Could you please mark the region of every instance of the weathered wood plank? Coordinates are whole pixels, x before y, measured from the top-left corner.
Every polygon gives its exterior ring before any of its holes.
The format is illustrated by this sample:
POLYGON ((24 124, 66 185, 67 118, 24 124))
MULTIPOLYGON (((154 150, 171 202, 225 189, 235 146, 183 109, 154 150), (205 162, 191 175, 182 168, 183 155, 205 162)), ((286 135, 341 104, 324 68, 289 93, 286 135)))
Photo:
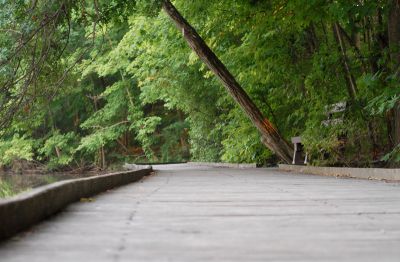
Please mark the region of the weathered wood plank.
POLYGON ((400 256, 400 184, 374 181, 290 174, 271 169, 238 169, 197 167, 185 165, 175 165, 161 168, 156 175, 145 178, 142 183, 133 184, 102 194, 89 203, 78 203, 70 206, 61 214, 35 228, 30 232, 0 246, 0 257, 2 262, 19 261, 216 261, 397 261, 400 256))

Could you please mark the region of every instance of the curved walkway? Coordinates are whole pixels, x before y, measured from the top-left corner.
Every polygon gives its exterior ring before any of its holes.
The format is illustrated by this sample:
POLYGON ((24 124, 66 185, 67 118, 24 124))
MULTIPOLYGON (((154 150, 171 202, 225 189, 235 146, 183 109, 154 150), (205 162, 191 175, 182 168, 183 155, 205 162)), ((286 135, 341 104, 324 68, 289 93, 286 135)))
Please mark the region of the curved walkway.
POLYGON ((235 169, 198 167, 182 165, 153 167, 160 169, 156 174, 136 183, 113 190, 94 197, 93 201, 82 202, 71 205, 63 212, 29 231, 0 245, 0 262, 19 261, 24 262, 103 261, 277 261, 400 261, 400 184, 385 182, 291 174, 269 169, 235 169))

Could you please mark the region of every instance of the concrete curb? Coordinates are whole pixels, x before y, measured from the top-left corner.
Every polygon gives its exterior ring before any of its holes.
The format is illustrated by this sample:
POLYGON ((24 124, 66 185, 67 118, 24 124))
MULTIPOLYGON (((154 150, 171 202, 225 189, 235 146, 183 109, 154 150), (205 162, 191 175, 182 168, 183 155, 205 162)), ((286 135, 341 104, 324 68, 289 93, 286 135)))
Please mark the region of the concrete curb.
POLYGON ((221 168, 255 168, 257 167, 255 163, 251 164, 243 164, 227 163, 223 163, 205 162, 189 162, 186 164, 194 166, 205 166, 221 168))
POLYGON ((307 166, 293 165, 279 164, 279 170, 303 173, 318 175, 332 176, 341 177, 346 177, 366 179, 385 180, 396 181, 400 181, 400 169, 395 169, 373 168, 353 168, 331 167, 321 167, 307 166))
POLYGON ((125 163, 122 168, 125 170, 133 170, 148 169, 152 169, 152 166, 150 165, 144 164, 146 165, 133 164, 125 163))
POLYGON ((85 178, 68 180, 58 182, 45 186, 30 191, 5 200, 0 200, 0 240, 13 236, 17 233, 27 229, 33 225, 54 214, 60 211, 69 204, 78 201, 82 198, 88 197, 122 185, 137 181, 148 175, 152 172, 152 168, 139 170, 120 172, 85 178))

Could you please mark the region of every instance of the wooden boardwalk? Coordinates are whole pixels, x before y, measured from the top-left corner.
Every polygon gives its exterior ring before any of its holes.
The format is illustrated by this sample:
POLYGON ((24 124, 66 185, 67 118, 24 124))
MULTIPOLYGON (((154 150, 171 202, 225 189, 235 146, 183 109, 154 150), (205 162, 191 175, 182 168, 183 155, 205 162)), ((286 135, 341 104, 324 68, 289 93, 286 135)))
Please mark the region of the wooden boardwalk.
POLYGON ((110 191, 95 197, 92 202, 82 202, 69 206, 65 211, 25 233, 0 245, 0 261, 42 262, 83 261, 89 262, 114 261, 306 261, 400 261, 400 184, 374 181, 289 174, 270 169, 236 169, 197 167, 182 165, 160 166, 161 171, 139 182, 110 191))

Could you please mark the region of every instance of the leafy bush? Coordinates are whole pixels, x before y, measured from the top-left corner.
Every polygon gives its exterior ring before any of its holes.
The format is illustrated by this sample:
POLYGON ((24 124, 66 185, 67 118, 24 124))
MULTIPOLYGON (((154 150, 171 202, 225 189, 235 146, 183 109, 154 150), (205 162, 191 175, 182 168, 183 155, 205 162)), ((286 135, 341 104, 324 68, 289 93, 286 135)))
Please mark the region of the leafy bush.
POLYGON ((239 163, 251 163, 264 164, 267 159, 271 157, 272 154, 261 142, 259 133, 255 130, 248 119, 244 119, 244 116, 236 116, 229 124, 225 126, 223 130, 225 139, 222 142, 223 147, 222 151, 223 153, 221 158, 224 162, 239 163))
POLYGON ((157 136, 155 136, 155 132, 157 127, 161 122, 161 118, 157 116, 150 116, 152 117, 147 117, 140 120, 134 123, 132 126, 137 133, 136 138, 141 144, 146 155, 146 156, 149 160, 153 160, 155 157, 152 147, 155 143, 159 142, 157 136))
POLYGON ((33 160, 34 153, 33 152, 33 148, 34 140, 29 139, 25 136, 20 137, 17 133, 9 140, 0 140, 0 166, 7 166, 11 165, 14 161, 19 160, 26 160, 30 161, 33 160))
POLYGON ((45 142, 42 148, 38 150, 41 154, 43 154, 48 161, 47 165, 48 169, 52 170, 66 166, 71 163, 74 159, 75 154, 76 150, 78 137, 74 132, 70 132, 66 134, 61 134, 58 130, 53 132, 49 138, 45 142))

